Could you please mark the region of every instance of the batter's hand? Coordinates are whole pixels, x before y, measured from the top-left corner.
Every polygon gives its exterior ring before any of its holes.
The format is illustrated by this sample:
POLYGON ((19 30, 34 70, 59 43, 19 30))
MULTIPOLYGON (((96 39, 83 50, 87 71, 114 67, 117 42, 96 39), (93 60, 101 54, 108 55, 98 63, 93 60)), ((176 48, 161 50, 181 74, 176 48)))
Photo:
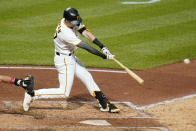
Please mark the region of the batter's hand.
POLYGON ((103 51, 101 52, 107 56, 109 54, 111 54, 107 47, 103 47, 101 50, 103 51))
POLYGON ((115 55, 113 55, 110 53, 111 54, 107 54, 106 56, 108 60, 112 60, 113 59, 115 55))

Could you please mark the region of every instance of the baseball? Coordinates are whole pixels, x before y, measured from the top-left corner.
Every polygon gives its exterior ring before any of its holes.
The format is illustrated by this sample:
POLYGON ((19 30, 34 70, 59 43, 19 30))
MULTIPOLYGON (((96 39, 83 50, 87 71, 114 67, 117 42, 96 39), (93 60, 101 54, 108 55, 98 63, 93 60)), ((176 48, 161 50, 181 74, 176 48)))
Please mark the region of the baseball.
POLYGON ((187 64, 191 63, 190 62, 190 61, 187 57, 185 60, 184 58, 184 63, 187 64))

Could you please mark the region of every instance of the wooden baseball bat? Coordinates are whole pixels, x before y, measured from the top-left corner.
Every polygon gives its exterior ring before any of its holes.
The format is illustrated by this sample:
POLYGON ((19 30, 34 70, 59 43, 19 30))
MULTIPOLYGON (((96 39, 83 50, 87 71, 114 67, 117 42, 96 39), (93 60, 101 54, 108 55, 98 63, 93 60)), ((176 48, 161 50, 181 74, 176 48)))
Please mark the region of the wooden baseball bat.
POLYGON ((136 74, 125 66, 115 58, 112 59, 118 64, 124 69, 125 69, 126 72, 140 84, 143 84, 144 82, 144 80, 142 79, 136 74))

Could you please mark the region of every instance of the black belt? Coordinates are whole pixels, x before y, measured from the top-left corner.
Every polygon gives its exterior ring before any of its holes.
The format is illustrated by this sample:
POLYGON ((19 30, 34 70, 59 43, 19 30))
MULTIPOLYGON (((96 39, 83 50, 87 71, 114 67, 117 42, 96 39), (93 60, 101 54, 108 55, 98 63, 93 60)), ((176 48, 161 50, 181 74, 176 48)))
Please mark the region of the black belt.
MULTIPOLYGON (((60 56, 61 54, 58 52, 56 52, 56 55, 60 56)), ((73 55, 71 54, 73 53, 70 53, 66 55, 70 56, 73 55)))

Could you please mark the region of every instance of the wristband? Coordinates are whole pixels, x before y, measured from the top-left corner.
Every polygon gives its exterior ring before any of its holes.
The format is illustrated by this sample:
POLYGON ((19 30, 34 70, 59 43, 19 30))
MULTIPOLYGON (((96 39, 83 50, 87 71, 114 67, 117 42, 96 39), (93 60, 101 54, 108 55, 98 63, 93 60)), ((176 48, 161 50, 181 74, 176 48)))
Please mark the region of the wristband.
POLYGON ((10 81, 11 84, 14 84, 15 78, 13 76, 10 81))
POLYGON ((93 43, 100 47, 102 49, 104 46, 96 37, 93 41, 93 43))

